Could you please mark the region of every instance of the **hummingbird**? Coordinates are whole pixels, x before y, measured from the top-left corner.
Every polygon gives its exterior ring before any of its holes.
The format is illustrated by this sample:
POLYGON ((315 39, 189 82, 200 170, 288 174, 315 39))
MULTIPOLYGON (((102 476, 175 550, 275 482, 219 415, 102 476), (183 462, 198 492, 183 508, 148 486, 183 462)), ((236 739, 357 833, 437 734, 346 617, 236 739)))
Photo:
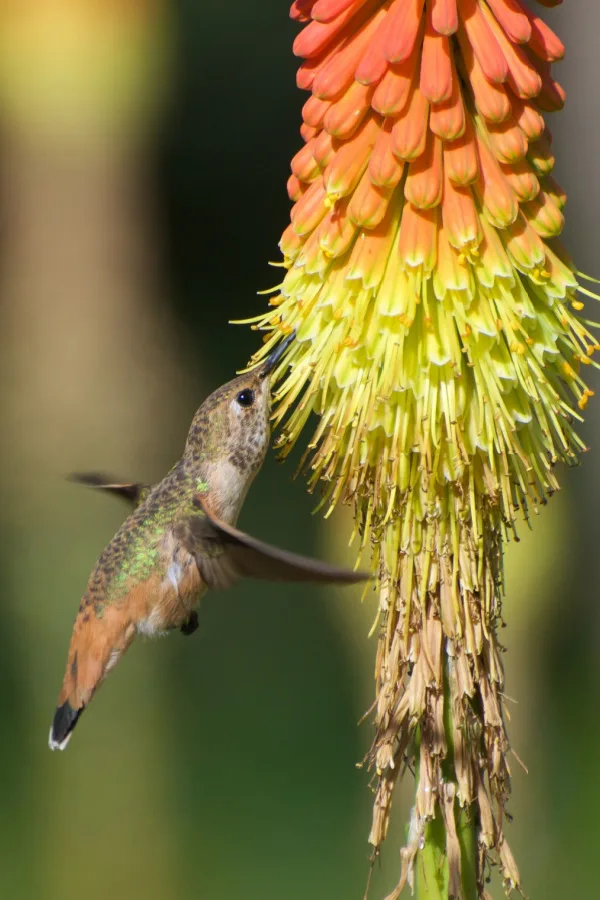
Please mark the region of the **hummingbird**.
POLYGON ((219 388, 204 401, 193 418, 181 458, 158 484, 127 483, 98 474, 74 475, 72 480, 116 494, 134 506, 130 514, 103 551, 93 569, 75 619, 63 682, 49 735, 49 748, 64 750, 81 715, 100 686, 137 635, 156 636, 178 628, 186 636, 198 629, 197 606, 207 590, 225 589, 242 577, 288 582, 355 583, 371 577, 362 572, 348 570, 273 547, 237 529, 236 523, 249 487, 264 462, 270 438, 271 378, 294 334, 289 335, 262 364, 219 388))

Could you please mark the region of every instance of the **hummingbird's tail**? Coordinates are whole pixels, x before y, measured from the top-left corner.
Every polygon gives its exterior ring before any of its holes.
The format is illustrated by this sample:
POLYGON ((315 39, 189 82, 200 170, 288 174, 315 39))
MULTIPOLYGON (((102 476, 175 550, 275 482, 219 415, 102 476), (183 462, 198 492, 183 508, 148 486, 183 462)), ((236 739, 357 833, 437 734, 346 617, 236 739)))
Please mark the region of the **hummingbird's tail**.
POLYGON ((51 727, 49 739, 49 747, 53 750, 57 749, 64 750, 69 742, 72 732, 84 708, 73 709, 68 700, 56 709, 51 727))
POLYGON ((124 616, 123 610, 111 607, 105 609, 99 618, 91 607, 82 607, 75 622, 62 686, 49 735, 49 749, 64 750, 82 713, 109 672, 129 646, 135 634, 135 628, 124 616))

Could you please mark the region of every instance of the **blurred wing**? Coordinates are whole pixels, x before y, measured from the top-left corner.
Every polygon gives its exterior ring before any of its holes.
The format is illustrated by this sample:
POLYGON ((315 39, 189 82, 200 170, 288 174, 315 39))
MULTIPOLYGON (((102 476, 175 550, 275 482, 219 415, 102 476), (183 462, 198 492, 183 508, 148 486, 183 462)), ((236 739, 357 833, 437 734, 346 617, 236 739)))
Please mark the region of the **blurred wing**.
POLYGON ((149 485, 138 483, 121 483, 116 479, 100 473, 75 473, 69 476, 70 481, 94 488, 108 491, 117 495, 131 502, 137 507, 147 496, 151 488, 149 485))
POLYGON ((279 549, 254 538, 220 520, 209 509, 201 496, 197 494, 194 503, 204 515, 188 517, 176 527, 176 534, 195 558, 202 578, 210 589, 226 588, 242 577, 275 581, 353 584, 371 578, 370 574, 338 568, 322 562, 279 549))

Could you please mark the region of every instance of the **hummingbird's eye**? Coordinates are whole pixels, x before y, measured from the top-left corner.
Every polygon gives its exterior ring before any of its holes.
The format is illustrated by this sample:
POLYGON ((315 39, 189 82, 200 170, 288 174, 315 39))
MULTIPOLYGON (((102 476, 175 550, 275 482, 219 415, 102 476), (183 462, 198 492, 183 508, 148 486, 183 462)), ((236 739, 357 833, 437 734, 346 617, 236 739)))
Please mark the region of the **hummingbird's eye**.
POLYGON ((242 407, 247 408, 253 405, 254 401, 254 392, 250 389, 244 389, 238 394, 236 399, 238 404, 242 407))

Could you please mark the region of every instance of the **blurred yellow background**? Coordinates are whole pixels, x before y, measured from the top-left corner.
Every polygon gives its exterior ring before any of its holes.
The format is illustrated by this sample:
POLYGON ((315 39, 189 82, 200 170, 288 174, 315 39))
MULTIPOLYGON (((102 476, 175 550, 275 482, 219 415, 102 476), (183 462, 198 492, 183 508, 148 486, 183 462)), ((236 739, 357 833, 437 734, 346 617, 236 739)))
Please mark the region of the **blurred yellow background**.
MULTIPOLYGON (((0 7, 0 291, 2 601, 0 605, 0 779, 0 895, 13 898, 189 900, 361 898, 366 883, 371 800, 367 773, 356 768, 371 739, 370 725, 356 723, 371 701, 375 640, 366 637, 375 612, 374 601, 359 605, 360 590, 318 590, 247 583, 204 601, 195 637, 137 643, 96 698, 66 754, 50 754, 46 741, 74 616, 90 567, 124 516, 120 503, 64 482, 70 470, 101 469, 126 478, 157 480, 180 454, 192 414, 207 393, 234 374, 256 347, 256 336, 226 322, 262 310, 255 292, 277 280, 265 261, 273 258, 289 211, 285 189, 289 160, 299 145, 300 106, 306 98, 295 88, 288 2, 201 4, 194 0, 52 0, 4 0, 0 7)), ((579 469, 564 474, 565 489, 507 551, 504 644, 513 746, 530 773, 513 760, 515 822, 509 830, 528 896, 549 899, 597 895, 599 703, 598 520, 600 421, 597 402, 591 402, 583 433, 593 449, 579 469)), ((600 131, 597 39, 600 11, 596 4, 572 3, 545 16, 569 47, 558 76, 568 92, 568 108, 552 122, 559 180, 569 193, 567 243, 582 270, 600 276, 596 219, 600 200, 600 131)), ((292 478, 294 461, 278 468, 271 453, 242 513, 241 525, 269 541, 338 561, 350 560, 348 517, 342 512, 326 523, 310 515, 314 502, 292 478)), ((395 823, 372 882, 372 898, 380 897, 396 883, 411 786, 407 780, 396 807, 395 823)))

